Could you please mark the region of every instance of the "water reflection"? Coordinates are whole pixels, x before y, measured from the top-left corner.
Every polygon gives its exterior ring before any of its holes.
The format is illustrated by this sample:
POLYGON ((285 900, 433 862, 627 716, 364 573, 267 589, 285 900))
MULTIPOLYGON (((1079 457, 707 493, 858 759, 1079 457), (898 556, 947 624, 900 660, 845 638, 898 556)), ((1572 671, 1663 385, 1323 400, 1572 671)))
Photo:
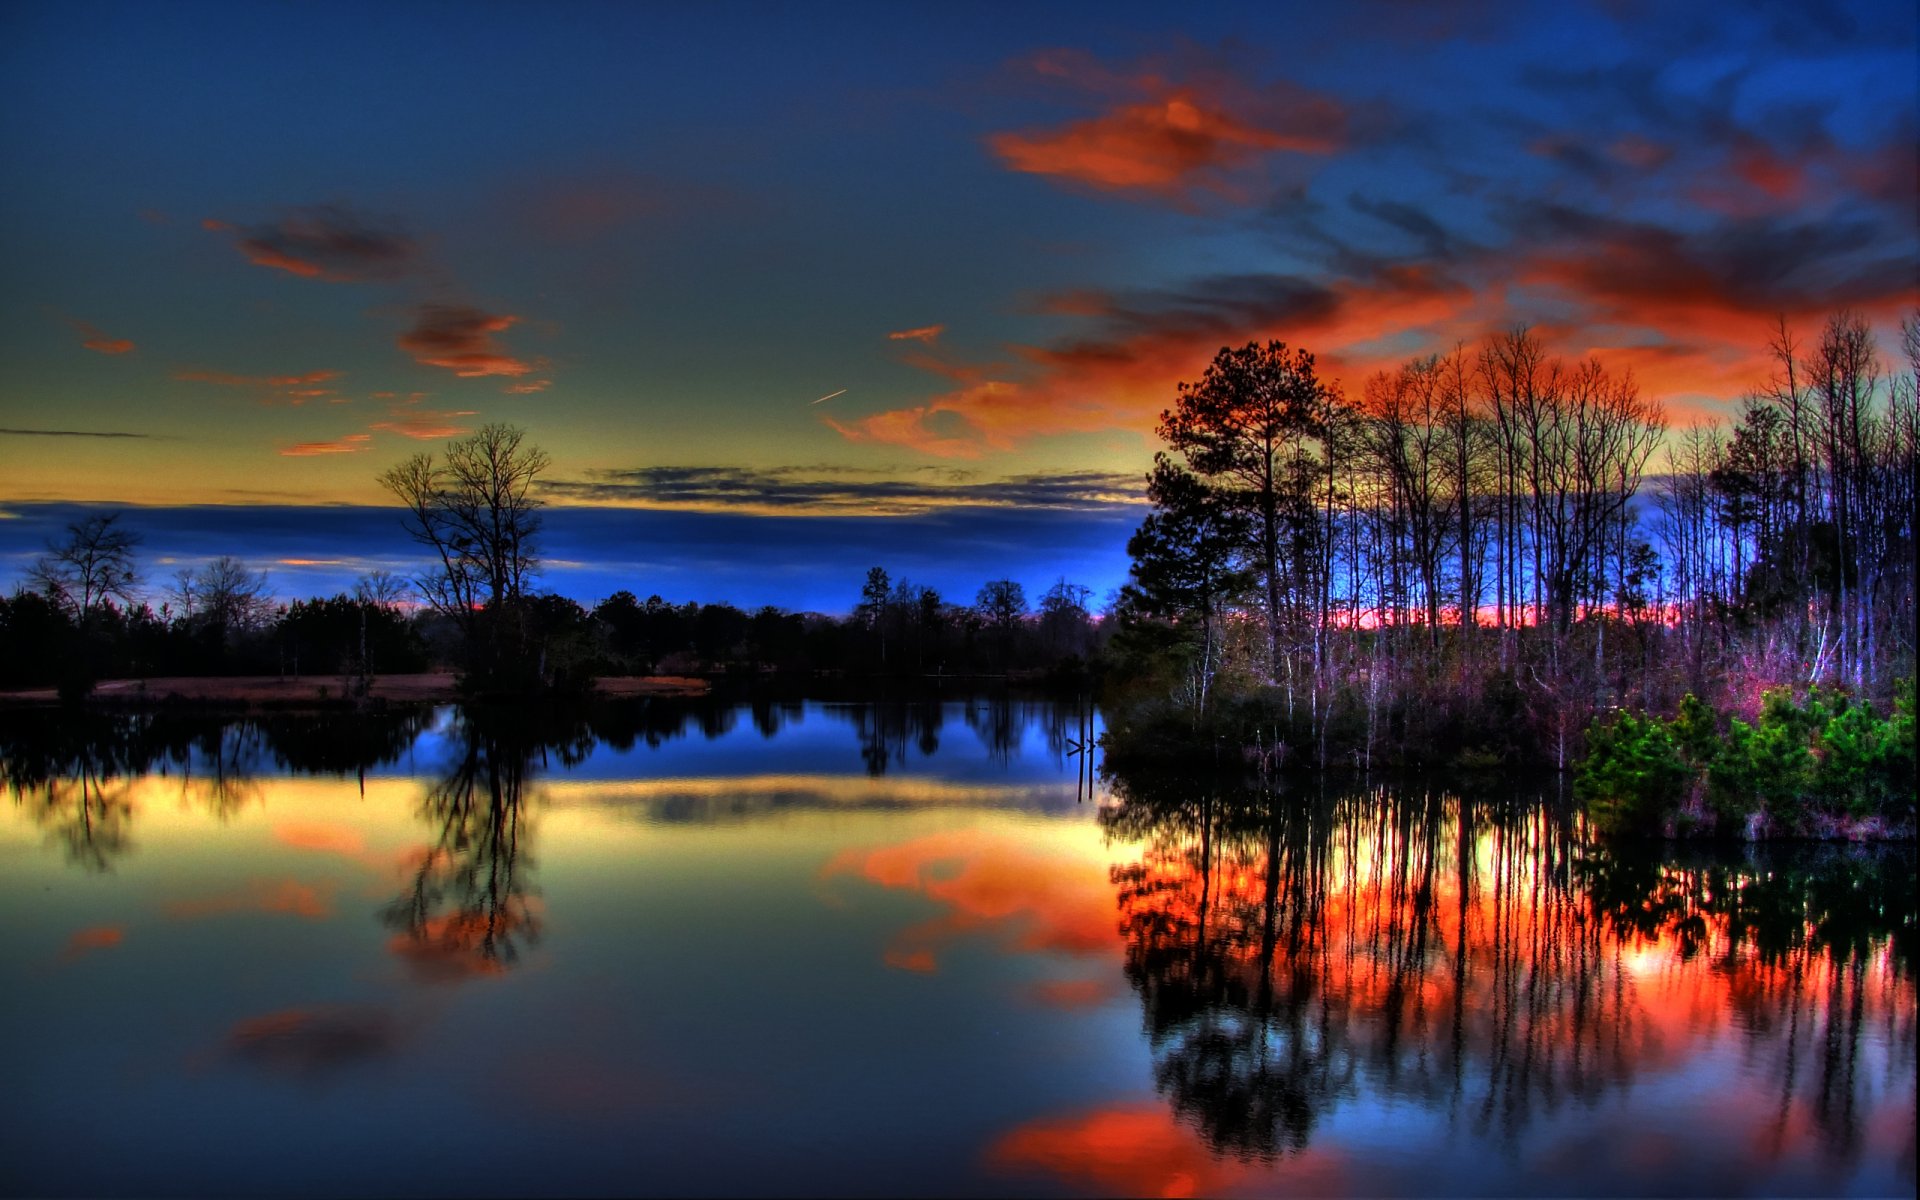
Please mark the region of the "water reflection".
POLYGON ((383 912, 383 920, 397 933, 388 946, 422 982, 447 982, 505 971, 540 934, 538 896, 529 883, 535 865, 530 850, 532 821, 527 802, 536 760, 544 767, 555 757, 564 766, 580 762, 595 740, 587 724, 550 713, 478 710, 460 713, 451 734, 458 751, 445 773, 428 787, 418 815, 433 833, 410 872, 407 887, 383 912))
POLYGON ((1908 1115, 1905 1156, 1912 1160, 1913 849, 1847 849, 1675 857, 1647 847, 1621 853, 1588 843, 1568 807, 1552 802, 1381 790, 1343 795, 1136 775, 1115 781, 1119 803, 1102 814, 1111 838, 1140 843, 1138 856, 1112 868, 1126 949, 1126 971, 1144 1010, 1157 1091, 1217 1154, 1264 1162, 1301 1152, 1333 1113, 1354 1102, 1411 1101, 1475 1135, 1517 1148, 1535 1124, 1568 1108, 1595 1109, 1603 1098, 1672 1067, 1719 1035, 1728 1011, 1737 1023, 1741 1073, 1777 1105, 1762 1155, 1778 1157, 1809 1131, 1829 1159, 1850 1162, 1877 1106, 1908 1115), (1890 1047, 1891 1061, 1870 1070, 1861 1048, 1870 1033, 1890 1047))

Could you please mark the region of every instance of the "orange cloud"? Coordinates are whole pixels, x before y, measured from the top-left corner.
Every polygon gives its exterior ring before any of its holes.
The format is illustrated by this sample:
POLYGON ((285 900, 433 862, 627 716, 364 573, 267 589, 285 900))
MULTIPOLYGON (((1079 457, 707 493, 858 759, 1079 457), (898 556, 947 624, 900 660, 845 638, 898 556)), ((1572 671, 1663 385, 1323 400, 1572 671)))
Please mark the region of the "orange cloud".
POLYGON ((946 328, 944 324, 935 324, 926 326, 889 332, 888 339, 897 341, 906 340, 915 341, 930 345, 937 341, 946 328))
POLYGON ((461 436, 470 428, 455 419, 477 415, 474 410, 457 410, 439 411, 396 408, 391 415, 392 419, 374 423, 370 428, 418 440, 431 440, 461 436))
POLYGON ((121 925, 109 925, 83 928, 70 935, 61 957, 63 961, 68 961, 93 951, 115 947, 123 942, 125 935, 125 927, 121 925))
POLYGON ((1011 170, 1055 177, 1103 190, 1129 191, 1177 198, 1198 188, 1232 194, 1231 177, 1275 151, 1325 155, 1339 148, 1346 136, 1347 111, 1334 97, 1283 84, 1254 89, 1224 70, 1211 70, 1177 83, 1150 69, 1115 72, 1082 53, 1063 51, 1040 55, 1026 64, 1035 75, 1104 95, 1111 105, 1103 114, 1054 129, 992 134, 988 148, 1011 170))
POLYGON ((137 348, 132 340, 114 338, 87 322, 70 318, 69 322, 82 338, 82 347, 108 356, 116 356, 131 353, 137 348))
POLYGON ((494 338, 520 321, 520 316, 504 314, 490 314, 469 306, 426 304, 418 308, 414 327, 397 338, 397 344, 422 364, 444 368, 463 378, 497 376, 520 377, 539 369, 535 362, 524 361, 506 354, 494 338))
POLYGON ((337 396, 337 389, 319 386, 342 377, 344 372, 337 370, 321 370, 278 376, 253 376, 195 368, 181 368, 174 371, 171 377, 177 381, 202 383, 261 392, 267 402, 282 401, 297 408, 311 399, 337 396))
POLYGON ((282 448, 279 452, 280 456, 297 457, 320 456, 360 452, 368 449, 371 441, 371 434, 358 433, 345 435, 336 441, 299 443, 282 448))
POLYGON ((169 917, 186 920, 248 912, 291 915, 310 920, 323 920, 332 917, 332 885, 312 886, 290 878, 275 881, 255 880, 240 889, 195 899, 170 902, 163 909, 169 917))
POLYGON ((916 892, 945 907, 946 914, 902 931, 882 954, 884 962, 899 969, 925 973, 937 971, 939 949, 960 936, 990 936, 1014 952, 1119 958, 1121 948, 1112 892, 1104 863, 1070 861, 1002 835, 969 830, 935 834, 879 849, 843 851, 823 868, 822 876, 855 875, 883 888, 916 892))
MULTIPOLYGON (((849 441, 894 445, 939 457, 972 458, 1038 437, 1117 429, 1149 434, 1183 381, 1196 379, 1220 347, 1275 339, 1315 349, 1324 375, 1335 382, 1359 381, 1372 371, 1405 359, 1404 341, 1445 346, 1499 327, 1491 300, 1431 271, 1410 267, 1383 271, 1367 282, 1310 283, 1283 277, 1221 277, 1198 281, 1188 289, 1135 295, 1076 292, 1069 297, 1073 310, 1099 322, 1095 335, 1052 345, 1016 348, 1027 366, 1019 375, 970 383, 913 406, 828 424, 849 441)), ((955 378, 956 370, 942 363, 940 373, 955 378)))
POLYGON ((547 390, 551 385, 551 380, 543 379, 509 385, 501 390, 507 394, 533 394, 547 390))
POLYGON ((202 221, 204 230, 231 235, 237 248, 251 263, 304 278, 343 282, 396 278, 418 264, 418 246, 409 235, 371 221, 345 206, 331 205, 298 209, 275 222, 244 228, 216 218, 202 221))

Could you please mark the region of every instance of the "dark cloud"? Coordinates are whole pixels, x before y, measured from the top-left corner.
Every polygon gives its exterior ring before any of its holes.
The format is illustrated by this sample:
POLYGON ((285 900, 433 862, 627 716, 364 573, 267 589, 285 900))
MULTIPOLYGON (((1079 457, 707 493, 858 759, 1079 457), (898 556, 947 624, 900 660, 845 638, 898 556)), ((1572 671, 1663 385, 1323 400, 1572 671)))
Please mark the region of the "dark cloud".
POLYGON ((962 508, 1007 507, 1074 510, 1137 503, 1143 495, 1142 478, 1134 475, 1091 471, 982 480, 967 472, 942 469, 919 471, 911 479, 847 468, 807 467, 760 469, 708 466, 700 467, 654 467, 594 472, 589 480, 547 483, 546 492, 569 500, 712 511, 730 510, 821 515, 894 516, 962 508))
POLYGON ((154 436, 146 433, 120 431, 89 431, 0 428, 0 436, 97 438, 114 439, 146 439, 154 436))
POLYGON ((1390 199, 1372 199, 1357 193, 1349 197, 1349 204, 1356 211, 1369 216, 1412 239, 1419 248, 1422 256, 1429 260, 1454 261, 1478 253, 1479 248, 1446 228, 1428 211, 1404 202, 1390 199))
POLYGON ((1036 361, 1056 365, 1102 362, 1113 364, 1134 360, 1165 343, 1204 343, 1235 339, 1250 330, 1326 319, 1341 305, 1340 295, 1323 284, 1293 276, 1244 274, 1201 277, 1181 287, 1076 294, 1070 299, 1080 312, 1098 319, 1094 334, 1026 351, 1036 361))
POLYGON ((323 205, 294 210, 275 222, 244 227, 213 218, 203 222, 204 228, 232 236, 235 246, 253 263, 304 277, 340 282, 396 279, 420 266, 420 249, 416 240, 398 228, 374 221, 342 205, 323 205))
POLYGON ((1723 309, 1762 315, 1881 305, 1915 294, 1912 244, 1873 219, 1797 220, 1771 217, 1727 218, 1690 229, 1605 216, 1559 204, 1506 204, 1506 217, 1523 240, 1533 243, 1533 272, 1584 297, 1617 307, 1617 317, 1632 317, 1636 306, 1695 301, 1723 309))

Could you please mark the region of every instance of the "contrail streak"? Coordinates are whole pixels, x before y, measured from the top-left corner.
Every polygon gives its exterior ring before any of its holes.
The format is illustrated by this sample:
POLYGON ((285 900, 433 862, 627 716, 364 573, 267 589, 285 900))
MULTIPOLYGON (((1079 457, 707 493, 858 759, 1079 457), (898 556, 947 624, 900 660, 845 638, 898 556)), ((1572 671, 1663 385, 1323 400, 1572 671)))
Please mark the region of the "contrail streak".
POLYGON ((848 389, 843 388, 837 391, 821 397, 809 403, 816 405, 846 393, 848 389))

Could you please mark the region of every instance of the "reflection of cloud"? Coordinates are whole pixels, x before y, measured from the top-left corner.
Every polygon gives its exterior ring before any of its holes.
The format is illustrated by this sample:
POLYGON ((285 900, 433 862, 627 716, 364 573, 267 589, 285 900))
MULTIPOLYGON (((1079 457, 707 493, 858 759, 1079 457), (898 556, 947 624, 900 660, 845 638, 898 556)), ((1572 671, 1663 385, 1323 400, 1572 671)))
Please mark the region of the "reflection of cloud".
POLYGON ((521 320, 516 315, 492 314, 464 305, 423 304, 417 309, 414 327, 399 336, 396 343, 423 364, 445 368, 460 377, 523 376, 536 371, 536 364, 509 356, 494 338, 521 320))
POLYGON ((1288 1194, 1329 1195, 1350 1191, 1341 1162, 1326 1152, 1312 1151, 1285 1159, 1276 1176, 1275 1164, 1243 1161, 1213 1155, 1195 1131, 1175 1119, 1164 1105, 1155 1103, 1120 1106, 1032 1121, 1003 1135, 986 1150, 986 1163, 995 1170, 1050 1176, 1071 1186, 1106 1194, 1163 1197, 1219 1196, 1253 1183, 1288 1194))
POLYGON ((946 907, 946 914, 902 931, 883 955, 888 965, 926 973, 936 969, 938 948, 959 937, 974 934, 993 935, 1017 952, 1118 957, 1121 946, 1112 892, 1104 863, 1062 855, 1003 834, 975 829, 933 834, 879 849, 842 851, 822 869, 822 876, 856 875, 880 887, 918 893, 946 907))
POLYGON ((83 928, 70 935, 61 957, 63 961, 69 961, 90 952, 119 946, 125 938, 125 927, 121 925, 108 925, 83 928))
POLYGON ((713 466, 709 467, 650 467, 595 472, 587 481, 559 481, 545 485, 548 493, 576 500, 674 510, 731 511, 788 515, 901 515, 942 510, 987 507, 1044 508, 1074 510, 1137 503, 1144 492, 1141 476, 1093 471, 979 480, 970 472, 921 472, 903 480, 894 472, 838 467, 793 467, 764 469, 713 466))
POLYGON ((194 899, 169 902, 163 910, 170 918, 186 920, 249 912, 294 915, 311 921, 331 918, 333 885, 329 882, 314 886, 289 878, 278 880, 253 880, 242 888, 194 899))
POLYGON ((276 222, 244 227, 211 218, 201 224, 210 231, 232 235, 236 247, 254 264, 302 277, 334 281, 361 281, 393 278, 410 270, 418 261, 418 243, 401 231, 380 226, 343 205, 325 205, 296 210, 276 222))
POLYGON ((499 958, 499 947, 514 935, 533 928, 533 898, 528 897, 524 906, 511 906, 492 913, 465 910, 427 919, 417 928, 395 934, 387 941, 387 950, 405 965, 410 976, 418 983, 445 984, 505 974, 508 965, 499 958))
POLYGON ((300 1077, 316 1078, 392 1055, 401 1039, 398 1025, 386 1012, 376 1009, 344 1007, 289 1008, 239 1022, 229 1032, 226 1043, 229 1055, 261 1070, 300 1077))

